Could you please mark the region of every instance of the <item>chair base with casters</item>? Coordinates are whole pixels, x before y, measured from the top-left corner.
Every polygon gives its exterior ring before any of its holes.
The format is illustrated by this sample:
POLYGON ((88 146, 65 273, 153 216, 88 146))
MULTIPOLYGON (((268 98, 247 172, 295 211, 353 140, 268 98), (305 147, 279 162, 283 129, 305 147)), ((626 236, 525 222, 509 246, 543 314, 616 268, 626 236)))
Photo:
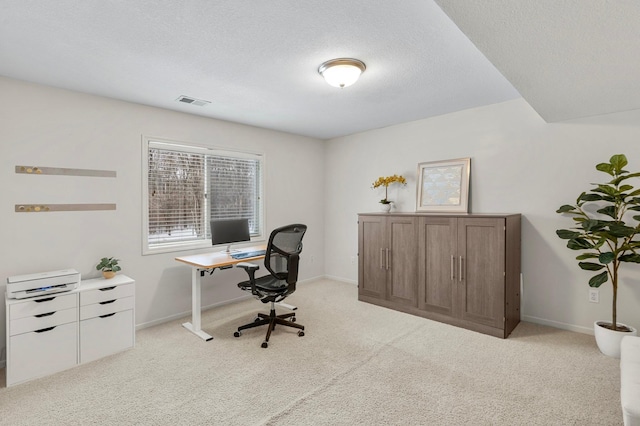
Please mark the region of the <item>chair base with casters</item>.
POLYGON ((248 329, 264 325, 268 325, 266 336, 261 345, 262 348, 267 348, 270 336, 277 324, 298 329, 298 336, 300 337, 304 336, 304 326, 296 323, 295 312, 278 315, 276 315, 275 306, 275 302, 271 302, 271 307, 270 314, 268 315, 262 313, 258 313, 256 319, 252 322, 239 327, 237 331, 233 333, 235 337, 240 337, 242 334, 242 330, 248 329))
POLYGON ((262 348, 267 348, 271 334, 277 325, 298 329, 298 336, 304 336, 304 326, 295 323, 296 319, 295 312, 277 315, 275 309, 276 303, 295 311, 296 307, 281 302, 295 291, 298 274, 299 255, 302 249, 302 239, 306 231, 307 227, 301 224, 292 224, 275 229, 270 235, 265 254, 264 266, 270 274, 257 278, 255 276, 256 272, 260 267, 255 264, 244 262, 238 263, 236 266, 245 270, 249 276, 249 280, 239 283, 237 287, 250 293, 263 303, 270 303, 270 314, 259 314, 253 322, 239 327, 234 333, 234 337, 240 337, 243 330, 267 325, 267 331, 265 339, 262 344, 262 348))

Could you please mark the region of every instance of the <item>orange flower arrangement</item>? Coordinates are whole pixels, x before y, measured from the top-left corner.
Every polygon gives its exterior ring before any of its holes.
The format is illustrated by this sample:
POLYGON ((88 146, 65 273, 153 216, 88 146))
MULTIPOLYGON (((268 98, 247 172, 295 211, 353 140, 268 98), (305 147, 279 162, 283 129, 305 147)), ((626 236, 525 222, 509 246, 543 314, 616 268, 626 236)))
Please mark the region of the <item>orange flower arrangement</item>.
POLYGON ((388 200, 388 186, 393 183, 397 183, 402 185, 406 185, 406 180, 403 176, 394 174, 395 175, 384 177, 379 177, 372 185, 372 189, 374 189, 383 186, 385 187, 385 195, 384 199, 380 200, 380 204, 389 204, 392 202, 388 200))

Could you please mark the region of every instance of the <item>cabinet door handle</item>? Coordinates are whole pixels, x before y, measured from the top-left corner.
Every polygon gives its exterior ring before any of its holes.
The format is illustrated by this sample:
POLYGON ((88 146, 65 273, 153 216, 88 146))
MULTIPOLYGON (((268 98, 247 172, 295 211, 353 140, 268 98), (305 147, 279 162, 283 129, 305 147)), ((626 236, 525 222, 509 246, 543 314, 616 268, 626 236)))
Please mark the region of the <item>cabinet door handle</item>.
POLYGON ((39 303, 51 301, 55 299, 55 297, 51 297, 47 298, 35 300, 36 303, 39 303))
POLYGON ((34 315, 37 319, 38 318, 44 317, 52 315, 56 313, 56 311, 54 311, 52 312, 46 313, 34 315))
POLYGON ((459 256, 459 280, 460 282, 463 281, 463 274, 462 276, 463 267, 462 262, 463 264, 463 260, 462 256, 459 256))
POLYGON ((45 328, 38 330, 33 331, 36 333, 38 333, 47 332, 52 330, 56 328, 56 326, 51 327, 45 328))
POLYGON ((390 261, 390 249, 388 248, 386 248, 386 267, 387 271, 389 269, 390 261))
POLYGON ((101 288, 98 290, 103 291, 108 291, 112 290, 116 288, 116 286, 113 286, 109 287, 101 288))
POLYGON ((380 269, 384 269, 383 259, 384 255, 384 248, 381 248, 380 251, 380 269))
POLYGON ((115 315, 115 311, 114 313, 107 314, 99 316, 101 318, 105 318, 115 315))
POLYGON ((455 260, 454 259, 454 255, 451 255, 451 264, 450 262, 451 270, 451 280, 453 281, 455 280, 454 267, 455 260))
POLYGON ((113 303, 117 300, 115 299, 107 301, 99 302, 100 305, 104 305, 108 304, 113 303))

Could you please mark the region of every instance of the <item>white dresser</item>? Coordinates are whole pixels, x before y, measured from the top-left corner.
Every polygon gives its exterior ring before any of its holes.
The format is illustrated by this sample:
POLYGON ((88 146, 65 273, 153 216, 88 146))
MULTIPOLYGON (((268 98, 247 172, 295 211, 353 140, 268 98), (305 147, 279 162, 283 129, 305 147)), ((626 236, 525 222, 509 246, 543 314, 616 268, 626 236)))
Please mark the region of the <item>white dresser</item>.
POLYGON ((67 369, 76 365, 92 361, 111 354, 131 348, 135 345, 135 281, 124 275, 117 275, 113 278, 108 280, 101 278, 82 281, 79 287, 73 291, 26 299, 10 299, 5 297, 6 308, 7 344, 6 383, 7 387, 67 369))

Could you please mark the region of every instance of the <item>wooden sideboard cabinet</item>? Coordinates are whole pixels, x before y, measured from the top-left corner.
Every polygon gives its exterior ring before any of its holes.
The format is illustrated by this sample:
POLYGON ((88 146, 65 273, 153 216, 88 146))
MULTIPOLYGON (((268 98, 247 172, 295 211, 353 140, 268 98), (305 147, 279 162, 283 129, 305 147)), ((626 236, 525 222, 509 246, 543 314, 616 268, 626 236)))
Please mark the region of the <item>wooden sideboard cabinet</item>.
POLYGON ((82 281, 77 289, 68 292, 23 299, 10 299, 5 296, 6 309, 7 345, 6 387, 49 375, 133 347, 135 343, 135 281, 124 275, 116 275, 113 279, 106 280, 101 278, 82 281))
POLYGON ((496 336, 506 338, 520 321, 520 215, 465 214, 371 213, 359 215, 358 274, 359 300, 496 336))

